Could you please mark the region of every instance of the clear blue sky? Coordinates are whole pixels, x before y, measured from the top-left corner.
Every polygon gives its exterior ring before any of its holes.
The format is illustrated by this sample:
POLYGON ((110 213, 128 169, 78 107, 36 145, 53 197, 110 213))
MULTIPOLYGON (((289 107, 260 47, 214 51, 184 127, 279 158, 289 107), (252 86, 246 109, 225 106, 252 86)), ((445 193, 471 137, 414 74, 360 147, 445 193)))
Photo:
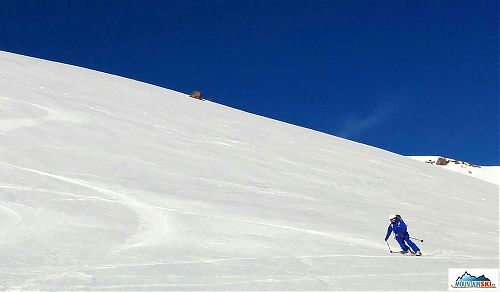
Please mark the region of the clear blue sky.
POLYGON ((499 4, 497 0, 427 0, 358 1, 354 0, 304 1, 211 0, 201 1, 17 1, 2 1, 0 11, 0 50, 8 51, 90 68, 139 80, 187 93, 195 89, 225 105, 354 140, 405 155, 443 155, 485 165, 499 164, 499 4))

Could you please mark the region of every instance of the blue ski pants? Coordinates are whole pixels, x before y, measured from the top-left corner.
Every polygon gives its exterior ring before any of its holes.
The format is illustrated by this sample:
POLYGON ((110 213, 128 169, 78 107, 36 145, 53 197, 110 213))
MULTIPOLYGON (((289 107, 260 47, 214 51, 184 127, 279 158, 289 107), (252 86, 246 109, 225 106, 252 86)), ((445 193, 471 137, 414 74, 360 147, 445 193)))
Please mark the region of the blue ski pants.
POLYGON ((412 252, 416 252, 420 251, 420 250, 416 244, 410 240, 409 235, 409 233, 405 233, 400 235, 398 233, 395 238, 401 247, 403 251, 408 251, 409 247, 414 251, 412 252), (406 244, 407 242, 408 246, 406 244))

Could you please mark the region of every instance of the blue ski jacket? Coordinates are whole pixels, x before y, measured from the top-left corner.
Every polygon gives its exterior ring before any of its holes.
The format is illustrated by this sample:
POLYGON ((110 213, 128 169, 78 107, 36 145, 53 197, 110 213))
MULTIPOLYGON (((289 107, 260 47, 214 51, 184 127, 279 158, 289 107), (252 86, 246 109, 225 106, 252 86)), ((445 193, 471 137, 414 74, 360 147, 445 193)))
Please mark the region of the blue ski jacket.
POLYGON ((395 237, 404 236, 407 232, 407 226, 404 221, 400 218, 398 218, 396 222, 393 225, 392 223, 389 225, 385 239, 386 240, 387 240, 392 232, 397 236, 395 237))

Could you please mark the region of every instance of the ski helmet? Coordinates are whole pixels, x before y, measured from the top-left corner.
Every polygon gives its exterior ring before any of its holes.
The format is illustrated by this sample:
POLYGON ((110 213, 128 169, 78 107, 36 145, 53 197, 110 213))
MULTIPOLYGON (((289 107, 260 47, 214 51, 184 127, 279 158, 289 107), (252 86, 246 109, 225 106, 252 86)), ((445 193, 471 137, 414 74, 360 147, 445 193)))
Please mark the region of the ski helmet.
POLYGON ((397 218, 397 215, 390 215, 389 218, 390 221, 397 218))

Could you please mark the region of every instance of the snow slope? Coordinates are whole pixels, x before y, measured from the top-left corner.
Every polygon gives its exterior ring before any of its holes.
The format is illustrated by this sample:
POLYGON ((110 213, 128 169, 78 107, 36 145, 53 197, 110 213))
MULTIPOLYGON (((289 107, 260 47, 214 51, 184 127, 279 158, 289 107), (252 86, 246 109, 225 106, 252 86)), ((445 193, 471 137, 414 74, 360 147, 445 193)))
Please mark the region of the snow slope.
MULTIPOLYGON (((218 104, 190 99, 184 94, 127 79, 67 65, 0 52, 0 280, 0 290, 228 290, 447 290, 447 268, 465 267, 490 268, 499 266, 499 203, 498 186, 441 169, 382 150, 229 108, 218 104), (384 238, 387 226, 387 215, 401 213, 409 225, 410 234, 425 240, 421 245, 425 257, 406 257, 389 253, 384 238)), ((395 240, 390 239, 391 248, 397 249, 395 240)))
POLYGON ((500 166, 480 166, 457 160, 438 156, 407 156, 413 159, 420 161, 446 169, 460 173, 483 180, 500 186, 500 166), (439 158, 443 159, 449 162, 445 165, 437 165, 436 163, 439 158))

